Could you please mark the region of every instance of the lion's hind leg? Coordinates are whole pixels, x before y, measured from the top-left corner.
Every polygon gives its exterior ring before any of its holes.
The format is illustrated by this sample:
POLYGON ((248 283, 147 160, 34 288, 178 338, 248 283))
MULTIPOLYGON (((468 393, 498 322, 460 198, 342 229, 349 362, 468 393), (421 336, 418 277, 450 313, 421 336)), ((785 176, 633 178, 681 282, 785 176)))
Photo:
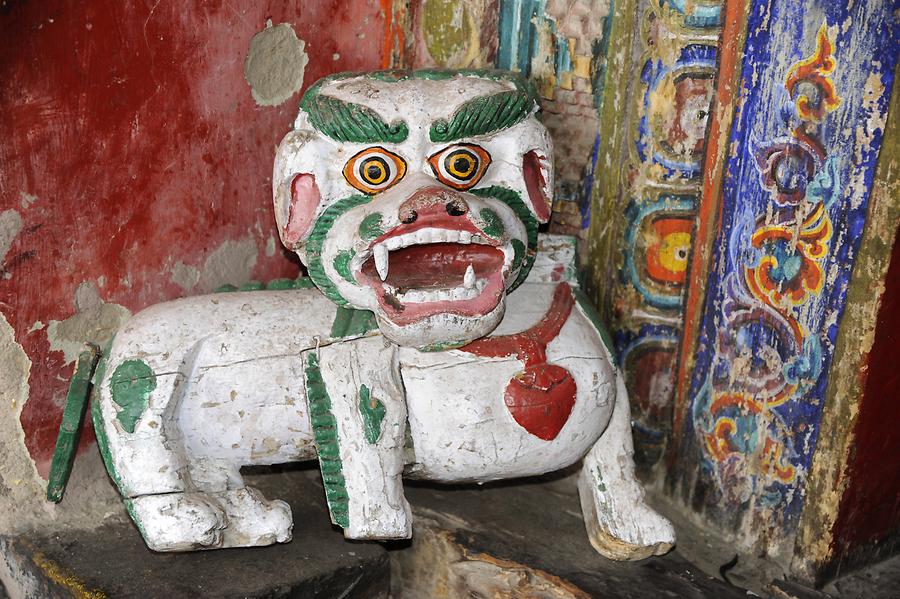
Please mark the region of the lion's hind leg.
POLYGON ((621 372, 617 376, 617 390, 614 411, 608 427, 585 458, 578 482, 579 493, 586 527, 591 543, 598 552, 611 559, 632 561, 666 553, 675 543, 674 530, 670 522, 647 505, 644 500, 644 490, 634 476, 633 450, 628 399, 621 372))

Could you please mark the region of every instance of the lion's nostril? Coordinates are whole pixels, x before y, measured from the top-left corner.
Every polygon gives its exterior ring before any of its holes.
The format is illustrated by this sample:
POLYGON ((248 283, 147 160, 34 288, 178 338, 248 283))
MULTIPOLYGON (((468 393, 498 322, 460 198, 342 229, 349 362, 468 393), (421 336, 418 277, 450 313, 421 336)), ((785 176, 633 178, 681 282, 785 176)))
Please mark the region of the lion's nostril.
POLYGON ((400 221, 405 224, 410 224, 416 221, 418 215, 415 210, 410 209, 401 214, 400 221))
POLYGON ((452 216, 462 216, 468 212, 468 206, 463 202, 456 200, 452 200, 447 203, 445 207, 448 214, 452 216))

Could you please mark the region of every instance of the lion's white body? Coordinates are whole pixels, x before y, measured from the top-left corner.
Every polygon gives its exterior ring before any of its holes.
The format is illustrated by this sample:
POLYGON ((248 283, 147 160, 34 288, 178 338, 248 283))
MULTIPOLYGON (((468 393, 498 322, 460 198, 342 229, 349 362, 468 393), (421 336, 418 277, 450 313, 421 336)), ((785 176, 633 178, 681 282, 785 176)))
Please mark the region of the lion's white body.
MULTIPOLYGON (((412 532, 410 509, 403 495, 402 476, 445 482, 485 481, 541 474, 584 460, 579 486, 590 540, 605 556, 631 560, 667 550, 675 541, 670 524, 643 503, 643 492, 634 478, 627 397, 597 323, 574 289, 574 240, 548 236, 537 253, 536 223, 549 215, 549 138, 527 107, 505 131, 445 143, 423 142, 432 121, 475 107, 487 116, 466 120, 482 127, 524 103, 522 85, 468 75, 442 81, 338 79, 327 101, 368 102, 386 119, 407 118, 408 138, 391 146, 338 142, 311 131, 305 116, 281 146, 275 176, 276 213, 284 242, 302 256, 318 288, 222 293, 159 304, 136 314, 116 336, 96 386, 94 420, 105 461, 149 547, 162 551, 257 545, 290 540, 292 521, 288 505, 243 486, 241 466, 319 459, 332 519, 350 539, 407 538, 412 532), (517 104, 488 109, 471 101, 491 92, 511 94, 517 104), (416 110, 389 109, 404 89, 417 92, 416 110), (444 104, 425 107, 424 96, 451 94, 444 104), (353 197, 348 185, 367 194, 353 197), (424 173, 429 163, 437 180, 424 173)), ((365 135, 393 135, 361 108, 371 131, 365 135)), ((312 116, 333 105, 306 107, 312 116)))

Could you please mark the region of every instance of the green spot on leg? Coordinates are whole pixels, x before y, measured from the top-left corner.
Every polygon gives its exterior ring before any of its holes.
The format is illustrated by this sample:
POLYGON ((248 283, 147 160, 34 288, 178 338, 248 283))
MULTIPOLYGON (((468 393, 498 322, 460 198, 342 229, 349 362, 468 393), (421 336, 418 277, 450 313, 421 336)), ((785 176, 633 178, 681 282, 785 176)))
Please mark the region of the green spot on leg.
POLYGON ((381 425, 386 413, 384 404, 376 398, 371 397, 370 389, 365 385, 361 385, 359 392, 359 408, 363 419, 365 439, 371 444, 375 444, 381 438, 381 425))
POLYGON ((316 445, 325 488, 326 498, 333 522, 343 528, 349 527, 349 499, 342 470, 337 432, 337 422, 332 412, 331 401, 319 368, 316 352, 309 352, 305 358, 305 386, 311 421, 316 441, 316 445))
POLYGON ((381 437, 381 423, 384 419, 385 410, 384 405, 378 398, 372 396, 372 394, 365 385, 359 385, 359 412, 363 418, 363 431, 369 444, 374 445, 381 437))
POLYGON ((485 223, 483 230, 486 234, 495 239, 499 239, 505 232, 505 227, 499 215, 488 207, 480 211, 480 217, 485 223))
POLYGON ((357 284, 350 270, 350 263, 355 255, 355 251, 351 250, 343 250, 338 253, 333 262, 333 265, 337 273, 345 280, 353 284, 357 284))
POLYGON ((602 473, 599 467, 596 468, 597 483, 597 487, 600 492, 604 493, 608 490, 603 480, 602 473))
POLYGON ((379 237, 385 233, 382 223, 382 214, 377 212, 367 215, 361 222, 358 230, 361 238, 366 241, 374 239, 379 237))
POLYGON ((117 419, 128 433, 133 433, 137 422, 147 407, 150 395, 156 387, 156 378, 151 368, 144 362, 140 360, 127 360, 119 365, 114 372, 110 381, 110 388, 112 399, 121 409, 117 415, 117 419))

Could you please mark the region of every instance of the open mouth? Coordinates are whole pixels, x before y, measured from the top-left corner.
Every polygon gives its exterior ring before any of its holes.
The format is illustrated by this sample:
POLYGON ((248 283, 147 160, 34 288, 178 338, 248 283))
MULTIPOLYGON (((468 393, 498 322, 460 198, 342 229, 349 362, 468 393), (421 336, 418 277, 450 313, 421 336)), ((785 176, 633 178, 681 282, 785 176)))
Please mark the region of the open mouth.
POLYGON ((382 309, 396 324, 404 325, 441 312, 463 316, 479 316, 492 312, 502 297, 510 262, 510 253, 469 222, 454 223, 458 228, 401 225, 377 239, 361 257, 357 280, 374 289, 378 302, 382 309))

